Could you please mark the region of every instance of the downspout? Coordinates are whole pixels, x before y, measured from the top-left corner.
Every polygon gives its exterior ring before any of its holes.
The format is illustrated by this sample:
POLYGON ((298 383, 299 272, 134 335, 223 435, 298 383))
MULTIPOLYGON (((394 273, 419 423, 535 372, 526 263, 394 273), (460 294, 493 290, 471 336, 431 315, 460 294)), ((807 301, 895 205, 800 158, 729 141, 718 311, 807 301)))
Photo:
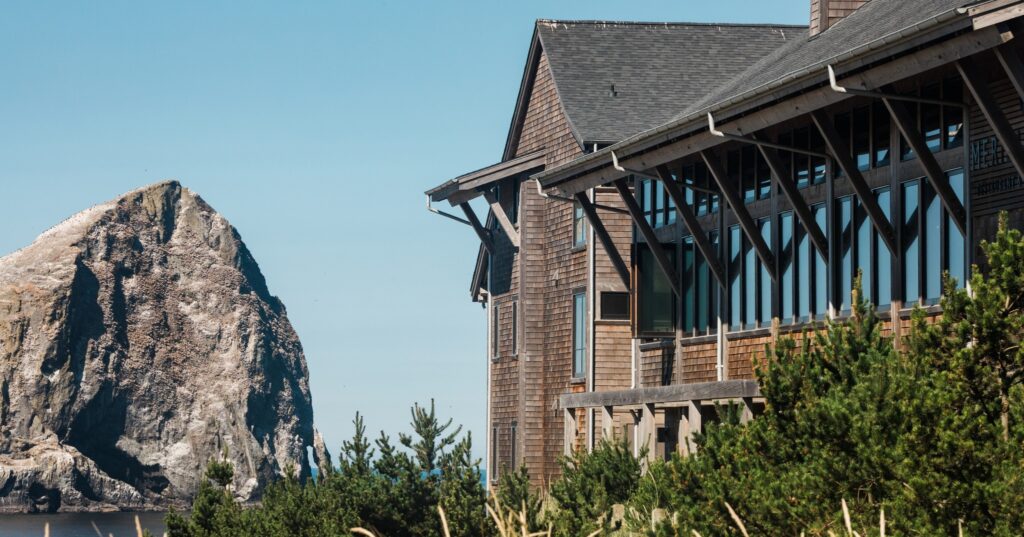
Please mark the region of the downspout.
POLYGON ((486 351, 487 362, 486 371, 486 403, 485 446, 486 490, 492 491, 492 479, 493 481, 491 462, 494 457, 491 452, 493 439, 492 437, 491 386, 492 373, 491 369, 493 358, 491 354, 493 347, 491 343, 495 328, 492 321, 493 317, 491 296, 488 290, 481 289, 477 292, 486 297, 487 326, 486 351))
POLYGON ((472 227, 472 223, 467 220, 457 216, 438 210, 432 207, 432 201, 431 197, 428 193, 426 196, 427 202, 426 207, 429 212, 448 218, 472 227))
MULTIPOLYGON (((595 388, 596 362, 596 295, 595 238, 593 226, 587 225, 587 247, 588 279, 587 286, 589 298, 588 321, 589 332, 588 337, 588 353, 587 392, 594 392, 595 388)), ((588 452, 593 452, 595 441, 595 428, 594 424, 595 408, 589 407, 587 413, 587 442, 588 452)), ((591 199, 596 199, 595 190, 591 189, 588 195, 591 199)))

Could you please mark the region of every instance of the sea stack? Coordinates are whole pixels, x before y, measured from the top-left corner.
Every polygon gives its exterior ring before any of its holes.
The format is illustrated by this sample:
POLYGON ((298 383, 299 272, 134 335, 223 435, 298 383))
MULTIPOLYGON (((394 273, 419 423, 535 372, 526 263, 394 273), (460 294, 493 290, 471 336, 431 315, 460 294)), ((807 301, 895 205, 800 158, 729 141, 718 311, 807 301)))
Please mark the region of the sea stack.
POLYGON ((197 490, 207 461, 226 455, 235 468, 234 491, 242 501, 257 500, 267 482, 289 470, 308 477, 311 463, 330 464, 322 441, 314 428, 307 369, 302 348, 281 301, 270 293, 261 271, 235 229, 200 197, 173 180, 142 188, 77 214, 39 236, 32 245, 0 259, 0 512, 150 509, 187 504, 197 490), (306 453, 313 446, 314 462, 306 453))

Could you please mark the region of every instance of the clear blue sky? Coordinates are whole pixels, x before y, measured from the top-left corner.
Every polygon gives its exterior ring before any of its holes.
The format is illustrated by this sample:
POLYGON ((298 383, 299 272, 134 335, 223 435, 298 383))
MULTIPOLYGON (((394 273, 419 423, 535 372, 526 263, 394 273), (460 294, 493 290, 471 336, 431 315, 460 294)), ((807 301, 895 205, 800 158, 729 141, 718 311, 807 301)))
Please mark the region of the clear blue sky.
POLYGON ((496 162, 501 156, 535 18, 806 23, 809 0, 695 0, 449 1, 380 0, 360 2, 65 2, 5 1, 0 9, 0 256, 32 242, 35 236, 73 213, 145 184, 173 177, 201 195, 232 222, 258 260, 273 293, 282 299, 306 350, 317 423, 333 453, 351 432, 352 415, 361 410, 371 431, 405 431, 411 404, 436 399, 440 412, 472 429, 477 452, 481 454, 485 416, 485 315, 467 294, 478 242, 469 228, 427 213, 422 192, 451 177, 496 162))

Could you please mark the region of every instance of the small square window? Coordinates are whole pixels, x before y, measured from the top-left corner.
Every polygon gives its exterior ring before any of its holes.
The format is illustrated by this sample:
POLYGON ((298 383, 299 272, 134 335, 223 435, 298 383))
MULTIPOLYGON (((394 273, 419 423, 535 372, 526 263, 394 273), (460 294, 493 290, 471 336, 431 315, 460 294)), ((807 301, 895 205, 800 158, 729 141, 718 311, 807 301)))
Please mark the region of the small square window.
POLYGON ((601 314, 601 318, 607 320, 628 320, 630 317, 629 300, 629 294, 626 292, 602 292, 600 302, 601 314))

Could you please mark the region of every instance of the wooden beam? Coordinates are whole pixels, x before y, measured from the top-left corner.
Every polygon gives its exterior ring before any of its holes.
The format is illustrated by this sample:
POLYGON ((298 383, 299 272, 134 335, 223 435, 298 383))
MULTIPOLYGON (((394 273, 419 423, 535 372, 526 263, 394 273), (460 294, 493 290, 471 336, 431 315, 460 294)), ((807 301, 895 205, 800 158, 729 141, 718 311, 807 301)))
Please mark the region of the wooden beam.
POLYGON ((1002 66, 1020 97, 1024 100, 1024 64, 1015 48, 1012 44, 1004 44, 993 49, 997 58, 1002 66))
POLYGON ((595 408, 604 406, 613 407, 637 407, 644 403, 670 404, 698 400, 710 401, 750 397, 755 398, 761 396, 757 380, 727 380, 632 389, 594 392, 565 393, 559 396, 559 408, 595 408))
POLYGON ((508 216, 505 210, 501 205, 499 201, 494 194, 493 190, 489 190, 484 193, 485 199, 490 206, 492 211, 505 233, 509 238, 513 245, 518 249, 520 246, 520 237, 518 232, 508 216))
POLYGON ((645 460, 649 462, 655 459, 657 444, 657 427, 655 409, 654 403, 645 403, 641 405, 640 432, 639 437, 640 449, 647 448, 645 460))
MULTIPOLYGON (((1012 33, 999 31, 996 26, 957 36, 849 76, 843 74, 843 85, 849 88, 877 88, 946 65, 959 58, 964 58, 1012 40, 1012 33)), ((825 85, 795 96, 780 91, 716 113, 722 123, 729 122, 730 131, 742 134, 756 132, 850 98, 850 95, 836 92, 828 86, 823 66, 820 75, 812 83, 825 85), (762 106, 757 111, 749 112, 755 106, 762 106)), ((620 166, 632 169, 650 169, 721 144, 724 140, 707 132, 705 114, 701 113, 699 117, 695 114, 691 121, 672 128, 662 134, 646 138, 641 142, 616 152, 620 157, 620 166)), ((565 195, 605 184, 623 175, 607 162, 602 160, 599 165, 589 168, 568 166, 563 170, 544 179, 543 188, 556 188, 565 195)))
POLYGON ((966 212, 963 205, 950 185, 947 176, 926 144, 924 135, 916 127, 904 103, 888 98, 882 99, 903 137, 914 152, 925 170, 926 175, 939 197, 946 210, 953 218, 954 222, 962 234, 967 235, 966 222, 966 212))
POLYGON ((725 288, 727 284, 726 276, 712 245, 692 210, 686 202, 685 197, 679 185, 674 179, 671 173, 665 165, 660 165, 656 170, 667 193, 674 203, 678 214, 693 237, 697 246, 720 286, 725 288))
POLYGON ((850 154, 848 142, 838 133, 828 115, 819 109, 811 113, 811 117, 821 134, 832 155, 853 187, 858 199, 868 214, 873 226, 882 238, 891 253, 895 256, 899 256, 899 251, 894 230, 875 198, 873 193, 850 154))
POLYGON ((565 408, 563 411, 563 451, 564 455, 568 456, 572 454, 574 450, 577 433, 577 429, 576 408, 565 408))
POLYGON ((650 224, 646 220, 643 214, 627 184, 625 179, 621 178, 612 182, 626 206, 634 223, 637 227, 654 255, 656 262, 678 298, 682 296, 679 279, 674 268, 650 224))
POLYGON ((614 440, 614 407, 608 406, 601 406, 602 439, 610 442, 614 440))
POLYGON ((1024 178, 1024 149, 1005 115, 994 99, 988 86, 985 76, 979 72, 976 61, 957 61, 956 66, 974 99, 1002 145, 1018 174, 1024 178))
POLYGON ((464 202, 459 205, 465 214, 479 238, 488 252, 493 255, 495 250, 490 231, 483 226, 468 202, 464 202))
POLYGON ((682 443, 686 446, 686 455, 691 456, 697 452, 696 435, 702 432, 703 426, 703 415, 702 402, 699 400, 690 400, 686 406, 686 419, 682 443))
POLYGON ((783 192, 818 252, 828 264, 829 256, 828 242, 825 234, 816 221, 810 208, 793 181, 784 176, 784 168, 778 158, 777 154, 769 148, 758 145, 758 149, 765 160, 776 183, 783 192))
POLYGON ((594 230, 595 234, 601 243, 627 291, 630 290, 630 272, 622 257, 599 216, 593 203, 589 199, 585 192, 581 192, 574 195, 577 201, 581 206, 588 221, 594 230))
POLYGON ((761 235, 761 233, 735 188, 728 184, 728 178, 717 156, 710 149, 699 152, 717 185, 721 194, 736 216, 742 229, 754 248, 773 281, 777 280, 775 260, 770 248, 761 235))

